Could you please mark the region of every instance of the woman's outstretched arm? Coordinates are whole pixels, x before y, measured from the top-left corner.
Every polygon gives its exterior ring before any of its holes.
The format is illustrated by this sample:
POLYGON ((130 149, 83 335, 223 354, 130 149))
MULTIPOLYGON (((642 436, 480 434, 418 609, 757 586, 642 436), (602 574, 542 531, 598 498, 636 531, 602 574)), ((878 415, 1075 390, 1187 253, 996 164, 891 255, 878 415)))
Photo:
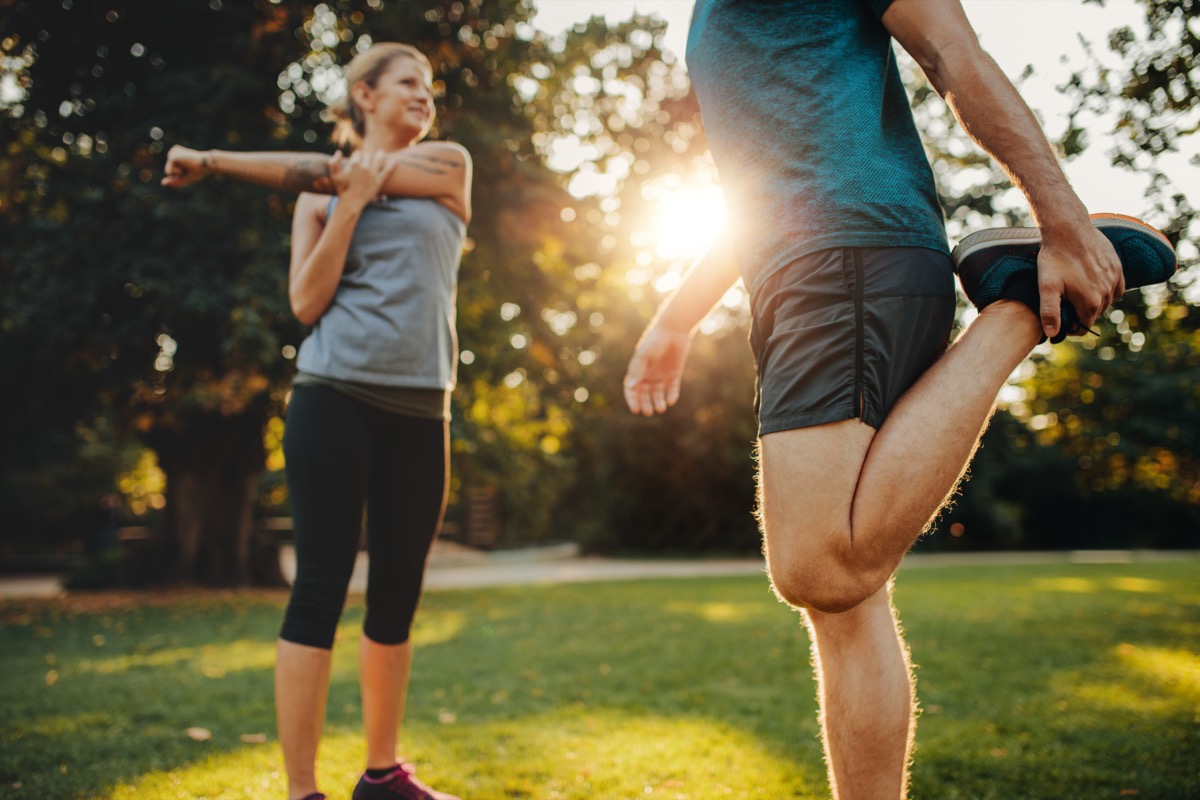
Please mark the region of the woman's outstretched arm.
MULTIPOLYGON (((336 191, 330 171, 344 160, 340 152, 331 156, 318 153, 257 151, 253 152, 203 151, 176 145, 168 153, 162 185, 177 188, 189 186, 210 175, 218 175, 280 191, 295 193, 305 192, 330 194, 336 191)), ((471 158, 463 147, 449 142, 424 142, 387 153, 387 160, 391 168, 381 193, 399 197, 416 197, 433 199, 467 222, 470 218, 471 158)))
POLYGON ((294 152, 235 152, 212 150, 201 151, 177 145, 169 149, 162 185, 177 188, 189 186, 210 175, 219 175, 281 191, 296 193, 303 192, 332 193, 334 189, 330 176, 330 165, 334 157, 318 153, 294 152))

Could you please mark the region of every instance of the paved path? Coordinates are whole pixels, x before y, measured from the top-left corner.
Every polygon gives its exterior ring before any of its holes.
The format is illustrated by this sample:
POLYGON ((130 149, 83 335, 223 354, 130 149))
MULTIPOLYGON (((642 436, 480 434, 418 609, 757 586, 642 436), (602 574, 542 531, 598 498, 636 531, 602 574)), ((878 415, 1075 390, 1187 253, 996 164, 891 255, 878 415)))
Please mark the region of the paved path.
MULTIPOLYGON (((426 588, 443 589, 506 585, 655 578, 674 578, 765 573, 765 565, 761 558, 716 560, 637 560, 567 557, 569 558, 487 563, 458 566, 432 564, 426 578, 426 588)), ((1096 563, 1125 563, 1159 561, 1200 561, 1200 551, 1149 551, 1110 550, 1102 551, 1027 552, 954 554, 950 553, 910 554, 901 565, 902 570, 989 564, 1096 563)))
MULTIPOLYGON (((619 559, 580 557, 573 545, 490 553, 475 551, 448 542, 439 544, 432 557, 425 585, 430 590, 653 578, 676 578, 764 573, 764 562, 758 558, 713 560, 619 559)), ((1102 551, 1011 552, 956 554, 945 553, 909 554, 902 565, 901 570, 985 564, 1102 563, 1122 563, 1168 561, 1200 561, 1200 551, 1163 551, 1110 550, 1102 551)), ((60 575, 0 576, 0 598, 46 598, 63 593, 60 575)), ((365 557, 360 559, 351 583, 351 592, 361 592, 365 587, 365 557)), ((285 577, 294 574, 294 565, 286 548, 280 558, 285 577)))
POLYGON ((621 580, 645 578, 670 578, 750 574, 765 572, 762 559, 683 561, 651 560, 624 560, 596 558, 573 558, 565 560, 453 567, 433 567, 428 571, 425 584, 428 590, 508 585, 621 580))

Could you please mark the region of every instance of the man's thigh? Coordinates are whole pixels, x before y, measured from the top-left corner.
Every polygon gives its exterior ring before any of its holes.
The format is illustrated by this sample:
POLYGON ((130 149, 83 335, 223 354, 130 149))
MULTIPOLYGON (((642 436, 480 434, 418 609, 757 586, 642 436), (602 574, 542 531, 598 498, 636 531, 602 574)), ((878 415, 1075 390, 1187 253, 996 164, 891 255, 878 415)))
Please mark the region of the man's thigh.
POLYGON ((791 564, 798 558, 820 557, 830 551, 841 551, 850 547, 851 516, 860 474, 876 430, 857 418, 765 434, 759 439, 759 510, 770 567, 774 570, 777 564, 791 564))

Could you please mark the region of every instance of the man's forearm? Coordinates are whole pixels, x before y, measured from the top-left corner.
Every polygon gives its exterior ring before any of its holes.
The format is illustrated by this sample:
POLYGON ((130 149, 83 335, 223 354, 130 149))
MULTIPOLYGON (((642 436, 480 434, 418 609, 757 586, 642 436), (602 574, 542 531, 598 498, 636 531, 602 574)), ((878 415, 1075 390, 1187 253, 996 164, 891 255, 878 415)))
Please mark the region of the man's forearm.
POLYGON ((1053 231, 1068 231, 1087 224, 1087 213, 1064 174, 1056 156, 1030 109, 1001 69, 981 47, 960 3, 953 0, 893 0, 881 19, 889 31, 919 63, 937 92, 945 99, 968 134, 998 162, 1029 201, 1037 225, 1053 231))
POLYGON ((1043 228, 1058 229, 1086 223, 1087 211, 1069 183, 1053 150, 1032 112, 1008 79, 986 53, 980 50, 973 53, 962 53, 945 65, 942 84, 943 95, 968 134, 994 157, 1029 201, 1035 222, 1043 228))
POLYGON ((736 281, 740 275, 729 234, 725 232, 701 259, 691 267, 678 289, 660 306, 652 324, 677 332, 690 332, 708 313, 736 281))
POLYGON ((330 156, 318 153, 288 152, 234 152, 213 150, 205 152, 202 163, 203 169, 210 174, 219 175, 281 191, 293 193, 307 192, 330 193, 334 191, 329 172, 330 156))

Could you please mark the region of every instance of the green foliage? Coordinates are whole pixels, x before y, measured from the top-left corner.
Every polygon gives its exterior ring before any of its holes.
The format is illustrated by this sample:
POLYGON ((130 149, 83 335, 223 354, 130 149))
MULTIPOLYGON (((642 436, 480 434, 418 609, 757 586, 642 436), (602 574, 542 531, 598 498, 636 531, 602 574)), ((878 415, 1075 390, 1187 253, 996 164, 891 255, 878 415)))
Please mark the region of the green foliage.
MULTIPOLYGON (((809 644, 796 615, 774 600, 761 576, 430 592, 413 630, 416 653, 404 735, 406 752, 429 783, 465 797, 616 798, 663 794, 703 800, 728 797, 829 797, 817 735, 815 692, 808 669, 809 644)), ((913 785, 914 796, 1032 800, 1071 797, 1191 797, 1197 794, 1200 611, 1195 561, 1170 564, 980 566, 901 570, 896 595, 916 662, 922 707, 913 785)), ((282 796, 284 790, 271 706, 273 646, 284 596, 261 594, 155 595, 146 602, 117 597, 0 605, 0 641, 10 673, 0 689, 0 795, 62 799, 282 796)), ((338 634, 320 774, 330 796, 345 798, 363 760, 355 652, 363 605, 355 599, 338 634)))
MULTIPOLYGON (((97 4, 17 2, 0 8, 5 68, 23 84, 23 96, 3 110, 3 126, 10 135, 0 196, 0 235, 7 243, 0 266, 7 287, 0 306, 3 340, 0 368, 29 394, 4 400, 25 407, 19 415, 4 414, 4 434, 25 446, 4 459, 4 513, 14 512, 11 476, 37 464, 42 442, 73 430, 77 419, 103 415, 120 433, 138 433, 158 448, 161 464, 179 477, 188 463, 177 455, 225 423, 240 429, 243 417, 262 420, 272 387, 290 371, 279 352, 301 338, 285 302, 287 203, 246 187, 214 183, 187 194, 171 194, 157 186, 164 143, 184 140, 203 147, 292 148, 300 141, 280 125, 273 75, 284 69, 302 7, 291 3, 292 11, 242 4, 221 10, 200 2, 111 8, 97 4), (213 59, 213 42, 242 55, 237 59, 213 59)), ((226 470, 262 468, 236 457, 221 466, 226 470)), ((43 518, 37 513, 18 518, 21 525, 37 529, 43 518)), ((113 476, 92 491, 112 491, 113 476)), ((43 494, 34 501, 47 506, 51 498, 43 494)), ((237 506, 235 496, 216 506, 237 506)), ((203 518, 206 508, 188 510, 203 518)))
MULTIPOLYGON (((654 523, 643 519, 619 540, 599 538, 595 532, 615 522, 614 509, 640 506, 652 497, 637 476, 653 477, 657 465, 641 461, 627 486, 603 485, 594 479, 603 455, 590 445, 597 440, 623 447, 653 437, 653 449, 667 457, 678 445, 670 426, 631 432, 621 398, 620 375, 656 298, 633 293, 623 277, 638 255, 630 240, 632 226, 653 212, 642 188, 674 170, 688 170, 705 155, 695 107, 678 67, 667 63, 659 48, 663 22, 637 15, 611 28, 598 17, 567 32, 560 43, 535 37, 520 69, 509 77, 521 105, 522 145, 534 147, 534 159, 507 140, 496 158, 517 170, 477 180, 477 193, 496 204, 494 241, 472 233, 475 247, 465 259, 459 301, 461 343, 474 359, 461 365, 454 426, 456 465, 463 486, 493 483, 502 488, 506 524, 504 544, 568 537, 594 546, 654 543, 654 523), (548 171, 542 159, 566 142, 590 155, 562 175, 548 171), (578 189, 578 178, 612 175, 615 192, 597 196, 578 189)), ((728 481, 723 460, 701 476, 697 491, 728 481)), ((664 534, 677 543, 693 534, 681 517, 664 534)), ((668 267, 659 260, 647 272, 668 267)))
MULTIPOLYGON (((697 338, 689 362, 679 403, 667 415, 650 419, 629 415, 620 391, 625 359, 599 363, 600 383, 610 392, 590 403, 580 416, 574 442, 579 480, 566 511, 581 543, 598 550, 674 552, 756 552, 761 545, 753 516, 756 425, 753 410, 754 364, 742 331, 732 326, 722 332, 697 338)), ((632 352, 633 340, 628 340, 624 352, 632 352)))
POLYGON ((1187 305, 1179 303, 1148 307, 1134 299, 1111 311, 1099 337, 1086 339, 1078 347, 1047 357, 1022 411, 1030 419, 1040 416, 1048 422, 1042 440, 1058 444, 1066 456, 1077 459, 1085 487, 1097 492, 1131 486, 1162 493, 1168 499, 1193 506, 1200 498, 1200 461, 1197 450, 1197 432, 1200 419, 1200 341, 1195 318, 1187 305))
MULTIPOLYGON (((264 459, 261 430, 281 410, 302 328, 291 317, 285 296, 290 198, 224 181, 170 193, 157 185, 166 146, 328 150, 329 125, 320 114, 336 69, 371 41, 406 40, 430 55, 440 95, 437 136, 460 141, 475 155, 475 213, 462 266, 457 320, 464 357, 454 401, 452 503, 478 489, 499 488, 505 524, 501 546, 568 537, 595 549, 753 551, 753 371, 743 334, 745 304, 730 298, 697 338, 680 404, 661 420, 634 419, 623 408, 621 377, 638 335, 684 262, 647 244, 666 191, 691 175, 713 175, 698 111, 682 68, 659 50, 664 23, 640 15, 611 27, 599 16, 553 40, 533 30, 529 0, 268 2, 102 4, 15 0, 0 4, 0 73, 18 84, 22 95, 0 109, 5 154, 0 176, 0 371, 20 390, 0 398, 0 542, 11 551, 22 537, 60 547, 81 534, 139 440, 152 445, 169 477, 166 554, 189 550, 177 523, 196 517, 213 559, 204 580, 241 580, 256 570, 225 560, 264 459), (199 508, 177 494, 180 485, 199 481, 210 489, 199 508)), ((1196 403, 1188 275, 1168 295, 1128 298, 1100 341, 1059 347, 1024 384, 1026 408, 997 418, 963 496, 941 525, 964 524, 968 536, 930 539, 924 547, 1078 545, 1075 528, 1088 528, 1091 542, 1129 543, 1130 519, 1115 510, 1149 506, 1137 543, 1179 544, 1198 480, 1190 418, 1196 403)), ((1189 265, 1196 257, 1195 214, 1185 188, 1172 186, 1163 160, 1197 131, 1195 0, 1145 0, 1148 32, 1115 31, 1109 42, 1121 65, 1082 69, 1067 85, 1075 116, 1060 145, 1069 156, 1091 145, 1086 131, 1105 108, 1117 112, 1116 163, 1155 174, 1151 189, 1161 223, 1189 265)), ((1027 223, 1023 202, 991 160, 972 145, 911 60, 901 59, 954 240, 979 227, 1027 223)), ((259 506, 287 512, 277 475, 269 475, 259 506)))
POLYGON ((39 554, 80 555, 94 548, 95 539, 111 521, 111 515, 102 508, 103 500, 115 491, 114 476, 133 468, 138 460, 138 448, 117 441, 107 419, 101 416, 89 424, 82 420, 70 431, 43 431, 39 437, 9 444, 30 449, 7 453, 8 463, 19 465, 8 478, 5 535, 0 541, 0 552, 7 554, 39 554))
MULTIPOLYGON (((1153 204, 1158 224, 1178 246, 1185 266, 1196 262, 1200 250, 1194 187, 1183 185, 1173 178, 1171 165, 1180 163, 1180 153, 1195 152, 1200 122, 1200 76, 1193 67, 1200 56, 1200 34, 1195 23, 1200 7, 1195 0, 1143 0, 1145 28, 1141 33, 1127 26, 1110 32, 1106 49, 1117 58, 1116 64, 1095 53, 1088 66, 1074 73, 1062 89, 1071 101, 1071 122, 1062 139, 1068 157, 1093 144, 1087 130, 1100 122, 1106 132, 1115 117, 1115 129, 1109 145, 1113 165, 1151 177, 1147 197, 1153 204)), ((1193 166, 1200 156, 1191 155, 1193 166)))
POLYGON ((1097 325, 1100 335, 1039 348, 1023 370, 1012 401, 996 415, 959 498, 938 522, 938 533, 953 532, 953 540, 940 536, 922 542, 923 549, 974 549, 1000 547, 1016 549, 1189 547, 1194 546, 1200 478, 1196 433, 1200 420, 1200 356, 1195 312, 1176 290, 1126 296, 1097 325))
MULTIPOLYGON (((922 542, 924 548, 1021 547, 1179 547, 1193 544, 1198 480, 1195 435, 1198 385, 1194 281, 1200 235, 1191 187, 1172 180, 1172 164, 1180 163, 1178 151, 1194 148, 1200 95, 1194 63, 1198 47, 1194 0, 1142 0, 1147 24, 1142 34, 1128 27, 1110 33, 1107 56, 1092 49, 1090 61, 1064 84, 1072 120, 1058 144, 1068 158, 1098 145, 1111 148, 1113 167, 1149 175, 1150 220, 1165 232, 1181 256, 1180 273, 1168 286, 1131 294, 1119 302, 1099 327, 1101 334, 1038 350, 1023 372, 1017 392, 1022 396, 997 415, 956 505, 943 515, 937 530, 955 532, 953 539, 940 536, 922 542), (1091 134, 1115 129, 1103 143, 1091 134)), ((972 203, 968 199, 950 211, 952 234, 955 220, 972 203)), ((939 150, 962 151, 950 137, 939 150)))
POLYGON ((1117 119, 1111 142, 1114 168, 1134 170, 1151 176, 1147 197, 1154 209, 1151 219, 1164 230, 1181 256, 1180 273, 1168 286, 1131 294, 1116 304, 1099 326, 1100 335, 1037 351, 1018 388, 1022 396, 989 433, 958 508, 948 512, 941 528, 961 523, 967 536, 951 546, 992 543, 992 523, 1008 526, 1004 539, 1022 547, 1175 547, 1193 544, 1200 479, 1196 450, 1198 371, 1194 282, 1199 238, 1190 187, 1173 183, 1169 164, 1179 150, 1194 144, 1200 95, 1194 64, 1198 46, 1193 0, 1144 0, 1147 27, 1142 35, 1127 27, 1110 33, 1108 48, 1119 58, 1114 66, 1099 53, 1064 86, 1072 105, 1071 123, 1060 144, 1068 157, 1096 144, 1086 134, 1101 120, 1117 119))
POLYGON ((1166 491, 1126 482, 1108 487, 1087 458, 1071 456, 1070 447, 1057 445, 1044 429, 1036 432, 1003 410, 995 416, 970 471, 970 478, 953 503, 938 519, 934 533, 917 542, 917 551, 1030 550, 1160 548, 1189 548, 1194 546, 1196 520, 1195 505, 1173 500, 1166 491))

